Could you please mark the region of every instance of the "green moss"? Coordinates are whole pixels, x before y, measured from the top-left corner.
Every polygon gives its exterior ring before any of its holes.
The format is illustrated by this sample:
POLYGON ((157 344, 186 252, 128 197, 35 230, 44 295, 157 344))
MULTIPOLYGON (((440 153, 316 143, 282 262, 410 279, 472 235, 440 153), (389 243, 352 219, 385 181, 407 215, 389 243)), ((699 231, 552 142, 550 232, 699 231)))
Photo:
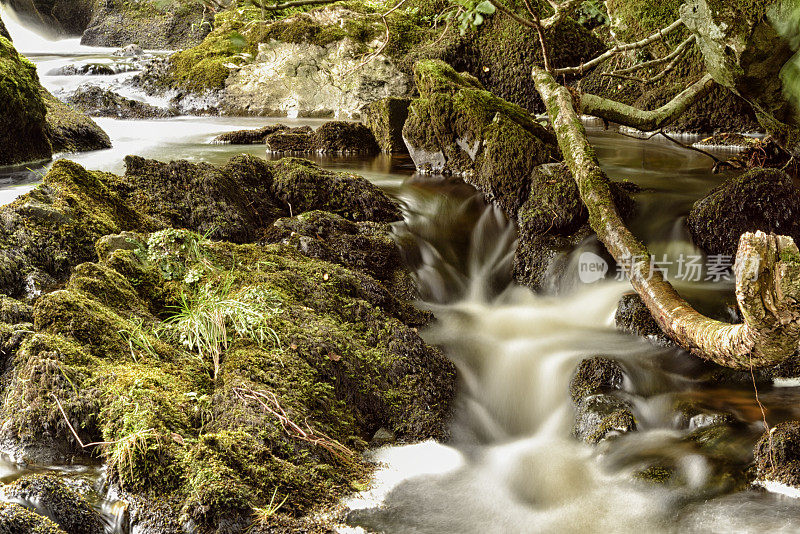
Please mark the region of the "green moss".
POLYGON ((5 126, 0 133, 0 166, 45 159, 51 157, 52 149, 47 133, 45 119, 46 109, 40 94, 41 88, 35 67, 28 61, 17 53, 11 42, 0 35, 0 100, 3 104, 0 110, 0 120, 5 126))
POLYGON ((19 504, 2 502, 0 505, 0 525, 9 532, 13 532, 16 534, 66 534, 54 522, 49 519, 23 507, 19 504))

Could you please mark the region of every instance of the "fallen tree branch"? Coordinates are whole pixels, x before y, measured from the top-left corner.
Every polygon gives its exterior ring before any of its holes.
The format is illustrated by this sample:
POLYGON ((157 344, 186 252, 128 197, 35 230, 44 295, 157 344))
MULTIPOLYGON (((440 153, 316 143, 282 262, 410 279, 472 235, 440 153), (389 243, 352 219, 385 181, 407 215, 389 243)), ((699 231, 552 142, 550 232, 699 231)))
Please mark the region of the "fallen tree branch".
POLYGON ((549 1, 554 10, 554 15, 540 21, 539 16, 526 0, 526 7, 534 20, 527 19, 517 14, 515 11, 500 0, 489 0, 497 10, 521 24, 535 30, 541 29, 547 29, 556 25, 565 17, 572 13, 584 0, 567 0, 560 4, 555 2, 549 1))
POLYGON ((711 319, 693 309, 664 278, 660 270, 653 268, 648 250, 628 229, 615 206, 607 177, 600 167, 594 151, 587 139, 585 129, 577 114, 569 91, 544 70, 538 67, 533 70, 534 83, 544 101, 565 160, 577 184, 581 198, 587 208, 591 227, 618 263, 627 266, 631 283, 663 331, 690 352, 724 366, 744 370, 751 366, 766 367, 778 364, 796 351, 800 336, 800 252, 790 237, 765 234, 761 232, 742 234, 735 264, 737 301, 745 323, 734 325, 711 319))
POLYGON ((650 131, 659 130, 668 125, 685 112, 687 108, 695 102, 709 93, 713 89, 715 82, 710 74, 706 74, 703 78, 686 89, 662 107, 651 111, 646 111, 624 104, 587 93, 581 93, 579 107, 581 113, 597 117, 644 131, 650 131))
POLYGON ((683 58, 689 46, 695 41, 695 37, 692 36, 679 45, 673 52, 661 58, 638 64, 626 69, 621 69, 609 72, 601 73, 602 76, 619 78, 636 81, 647 84, 655 83, 661 80, 678 65, 683 58), (652 77, 646 78, 629 75, 630 73, 669 61, 668 65, 660 72, 652 77))
POLYGON ((662 39, 669 34, 683 25, 683 21, 678 19, 667 27, 659 30, 646 38, 634 43, 627 43, 618 45, 593 59, 578 66, 556 69, 552 72, 556 75, 565 75, 582 74, 588 70, 598 66, 613 57, 623 52, 630 51, 642 48, 662 39))

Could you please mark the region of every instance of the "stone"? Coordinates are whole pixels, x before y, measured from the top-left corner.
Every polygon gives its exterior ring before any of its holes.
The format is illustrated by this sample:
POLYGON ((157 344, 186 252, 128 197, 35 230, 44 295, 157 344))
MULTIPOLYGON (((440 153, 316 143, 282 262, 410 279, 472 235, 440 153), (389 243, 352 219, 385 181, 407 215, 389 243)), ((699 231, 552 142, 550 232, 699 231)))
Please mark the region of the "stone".
POLYGON ((789 176, 781 170, 759 168, 728 179, 694 204, 687 219, 687 225, 694 242, 708 254, 729 256, 732 261, 737 251, 740 237, 745 232, 763 231, 793 237, 796 241, 800 240, 800 191, 789 176))
POLYGON ((127 119, 142 119, 165 118, 177 115, 176 111, 159 108, 146 103, 124 97, 112 91, 95 86, 82 86, 66 100, 75 108, 91 116, 111 117, 127 119))
POLYGON ((342 121, 330 121, 319 127, 312 135, 312 150, 322 154, 376 154, 379 149, 373 134, 364 124, 342 121))
POLYGON ((574 402, 579 402, 582 398, 592 395, 611 392, 621 390, 625 374, 619 363, 614 360, 604 357, 592 357, 581 361, 570 382, 570 394, 574 402))
POLYGON ((573 430, 574 436, 588 444, 596 445, 602 441, 630 432, 637 430, 637 425, 630 404, 612 395, 606 394, 598 394, 582 398, 576 405, 576 415, 573 430))
POLYGON ((662 346, 675 346, 673 341, 664 333, 655 321, 639 295, 636 293, 627 293, 620 298, 615 316, 615 324, 618 330, 646 338, 657 345, 662 346))
POLYGON ((265 140, 268 152, 278 154, 300 155, 312 152, 312 146, 313 140, 311 134, 304 132, 300 133, 296 132, 278 131, 267 136, 265 140))
POLYGON ((373 134, 382 152, 387 153, 409 153, 403 138, 403 128, 408 117, 411 99, 394 97, 387 97, 367 105, 361 112, 362 119, 365 125, 373 134))
POLYGON ((0 502, 0 533, 7 534, 68 534, 52 521, 16 503, 12 503, 0 502))
POLYGON ((764 483, 777 483, 800 489, 800 423, 796 421, 787 421, 778 424, 769 431, 764 433, 756 444, 754 452, 757 476, 757 481, 764 483))

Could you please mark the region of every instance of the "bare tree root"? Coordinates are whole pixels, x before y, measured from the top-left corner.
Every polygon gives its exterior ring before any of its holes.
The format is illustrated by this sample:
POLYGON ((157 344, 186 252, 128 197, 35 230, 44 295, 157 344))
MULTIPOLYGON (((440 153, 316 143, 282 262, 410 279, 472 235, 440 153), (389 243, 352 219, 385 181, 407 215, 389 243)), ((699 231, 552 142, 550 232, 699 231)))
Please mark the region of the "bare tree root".
POLYGON ((566 162, 578 186, 580 195, 588 211, 591 226, 616 261, 627 268, 631 283, 663 331, 679 344, 694 354, 724 366, 741 370, 776 365, 794 353, 797 348, 800 333, 800 252, 790 237, 770 235, 760 232, 742 234, 735 262, 736 297, 745 323, 734 325, 711 319, 692 308, 663 277, 659 270, 653 268, 648 250, 627 228, 614 203, 608 181, 586 137, 585 129, 576 112, 570 92, 542 68, 533 69, 534 83, 545 103, 566 162))

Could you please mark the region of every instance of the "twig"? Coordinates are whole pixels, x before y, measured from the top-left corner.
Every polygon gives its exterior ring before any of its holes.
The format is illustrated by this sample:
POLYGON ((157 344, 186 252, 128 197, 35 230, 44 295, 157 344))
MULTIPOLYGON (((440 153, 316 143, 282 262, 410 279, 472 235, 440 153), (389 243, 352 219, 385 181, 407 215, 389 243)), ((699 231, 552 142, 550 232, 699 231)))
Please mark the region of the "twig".
POLYGON ((770 462, 772 466, 773 472, 775 468, 772 445, 772 431, 767 421, 765 409, 760 400, 757 385, 754 374, 752 363, 752 357, 750 357, 750 372, 755 394, 755 399, 760 409, 765 430, 768 436, 769 444, 770 462))
POLYGON ((683 21, 679 19, 668 26, 637 42, 618 45, 593 59, 578 66, 556 69, 552 72, 556 75, 565 75, 580 74, 603 63, 614 56, 622 52, 634 50, 642 48, 652 43, 662 39, 667 35, 678 28, 683 25, 683 21))
POLYGON ((632 73, 642 69, 652 67, 664 63, 673 59, 684 51, 691 43, 695 41, 695 36, 691 36, 679 45, 673 52, 666 56, 637 64, 629 68, 617 69, 601 74, 604 76, 619 76, 632 73))
POLYGON ((125 437, 118 440, 111 441, 93 442, 84 444, 69 420, 62 405, 57 397, 52 393, 50 393, 51 397, 55 400, 60 411, 67 425, 75 439, 76 439, 83 450, 89 447, 111 445, 128 440, 132 437, 142 434, 148 434, 154 431, 152 428, 144 430, 142 430, 125 437))
POLYGON ((259 0, 249 0, 255 5, 266 11, 276 11, 294 7, 299 7, 311 5, 320 5, 333 3, 339 0, 294 0, 271 5, 265 4, 259 0))
POLYGON ((692 145, 686 145, 682 143, 671 137, 662 130, 657 133, 659 133, 668 140, 686 149, 692 150, 700 153, 710 158, 714 161, 716 165, 723 163, 721 160, 710 153, 692 145))
POLYGON ((284 431, 292 437, 324 448, 334 456, 346 463, 352 463, 354 453, 349 449, 337 441, 320 432, 315 431, 306 421, 306 428, 304 429, 290 419, 278 400, 276 395, 269 391, 265 393, 256 391, 250 388, 236 387, 232 391, 237 398, 244 401, 251 400, 256 402, 266 411, 278 419, 284 431))
POLYGON ((401 7, 408 0, 401 0, 396 6, 381 15, 381 17, 385 27, 386 35, 384 43, 373 53, 368 55, 365 60, 343 74, 343 77, 347 77, 367 64, 382 53, 388 45, 390 40, 390 30, 387 18, 389 15, 401 7))

